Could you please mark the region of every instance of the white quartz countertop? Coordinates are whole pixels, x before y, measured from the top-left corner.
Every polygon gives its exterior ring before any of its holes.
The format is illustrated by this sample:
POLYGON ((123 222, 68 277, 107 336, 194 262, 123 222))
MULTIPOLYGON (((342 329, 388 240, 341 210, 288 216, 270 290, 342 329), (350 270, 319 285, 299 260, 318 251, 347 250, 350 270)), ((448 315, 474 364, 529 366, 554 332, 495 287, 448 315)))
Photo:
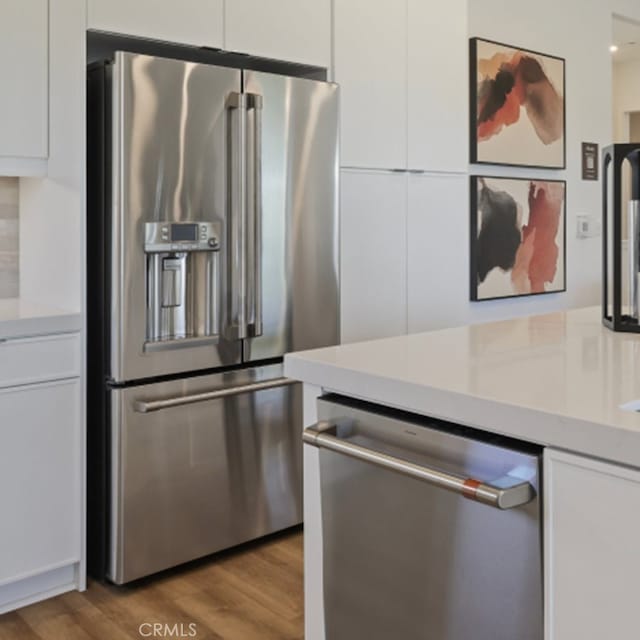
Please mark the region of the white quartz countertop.
POLYGON ((290 354, 285 357, 285 375, 335 392, 533 442, 640 467, 640 413, 622 409, 621 405, 637 401, 640 410, 640 334, 614 333, 602 326, 599 306, 570 311, 365 342, 290 354))
POLYGON ((20 298, 14 299, 0 299, 0 339, 6 339, 77 331, 81 330, 81 314, 76 312, 56 308, 20 298))

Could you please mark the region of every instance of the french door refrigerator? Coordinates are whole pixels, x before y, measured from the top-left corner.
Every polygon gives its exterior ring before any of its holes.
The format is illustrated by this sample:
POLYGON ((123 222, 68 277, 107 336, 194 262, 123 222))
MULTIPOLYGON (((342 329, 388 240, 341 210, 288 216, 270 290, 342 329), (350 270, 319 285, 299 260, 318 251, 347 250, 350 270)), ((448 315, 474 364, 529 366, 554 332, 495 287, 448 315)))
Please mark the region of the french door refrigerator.
POLYGON ((330 83, 121 52, 111 60, 88 68, 88 272, 89 341, 88 430, 89 508, 88 542, 91 573, 121 584, 301 522, 301 386, 283 377, 282 358, 286 352, 335 344, 339 341, 337 180, 338 170, 338 87, 330 83))

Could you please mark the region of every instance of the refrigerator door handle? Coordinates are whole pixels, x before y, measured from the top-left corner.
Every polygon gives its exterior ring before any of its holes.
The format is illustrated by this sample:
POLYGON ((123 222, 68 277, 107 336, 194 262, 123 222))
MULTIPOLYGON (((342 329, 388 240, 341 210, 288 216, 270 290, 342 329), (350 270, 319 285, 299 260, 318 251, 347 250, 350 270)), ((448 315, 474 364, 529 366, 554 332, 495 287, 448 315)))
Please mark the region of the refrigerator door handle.
POLYGON ((231 340, 248 338, 247 308, 248 304, 247 269, 247 253, 248 249, 247 228, 247 153, 247 95, 242 93, 232 92, 227 97, 226 104, 229 126, 233 125, 233 115, 235 111, 236 124, 230 135, 228 186, 229 192, 228 201, 230 206, 227 236, 228 240, 228 260, 230 280, 229 285, 229 297, 228 322, 224 335, 231 340))
POLYGON ((252 149, 252 157, 247 159, 252 165, 251 170, 247 172, 247 182, 248 192, 247 196, 250 245, 249 254, 250 258, 247 273, 249 279, 248 290, 250 308, 248 314, 249 325, 248 330, 251 337, 261 336, 263 332, 262 317, 262 152, 262 111, 263 99, 262 95, 254 93, 245 93, 247 112, 253 112, 253 133, 251 143, 247 142, 247 150, 252 149))
POLYGON ((151 401, 137 400, 134 403, 134 410, 139 413, 149 413, 164 409, 213 400, 224 398, 241 394, 260 391, 296 384, 300 381, 283 377, 273 379, 220 389, 189 395, 151 401))
POLYGON ((307 444, 342 454, 427 483, 433 486, 457 493, 467 498, 502 510, 514 508, 528 503, 536 496, 535 491, 530 483, 514 476, 506 476, 486 483, 476 479, 452 474, 428 467, 422 466, 354 443, 338 437, 336 425, 322 420, 315 425, 306 428, 303 433, 303 441, 307 444))

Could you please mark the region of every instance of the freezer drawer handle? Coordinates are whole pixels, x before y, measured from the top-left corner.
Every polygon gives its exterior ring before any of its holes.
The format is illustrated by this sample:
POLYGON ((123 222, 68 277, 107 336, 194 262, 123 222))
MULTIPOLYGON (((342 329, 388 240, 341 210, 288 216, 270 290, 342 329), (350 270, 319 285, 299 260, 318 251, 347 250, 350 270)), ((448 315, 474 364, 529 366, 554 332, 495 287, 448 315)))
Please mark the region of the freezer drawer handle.
POLYGON ((494 484, 505 485, 497 486, 471 478, 466 478, 425 467, 379 452, 366 448, 338 437, 336 426, 328 422, 322 421, 305 429, 303 435, 303 440, 307 444, 326 449, 423 481, 434 486, 460 494, 465 497, 499 509, 508 509, 527 504, 536 496, 535 491, 531 484, 518 478, 509 476, 495 480, 494 484))
POLYGON ((224 388, 202 393, 159 400, 151 401, 138 400, 134 402, 134 408, 136 412, 143 413, 147 413, 169 408, 224 398, 241 394, 271 389, 289 385, 298 384, 297 380, 281 377, 274 379, 232 387, 224 388))

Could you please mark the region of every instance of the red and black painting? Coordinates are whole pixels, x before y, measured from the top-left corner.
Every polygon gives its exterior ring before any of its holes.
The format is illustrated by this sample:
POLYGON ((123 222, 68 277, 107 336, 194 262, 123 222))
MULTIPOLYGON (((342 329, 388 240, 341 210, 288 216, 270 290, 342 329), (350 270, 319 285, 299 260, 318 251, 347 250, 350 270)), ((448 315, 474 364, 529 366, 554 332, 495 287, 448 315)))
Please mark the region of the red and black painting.
POLYGON ((470 41, 471 141, 471 162, 560 169, 565 168, 565 61, 560 58, 475 38, 470 41))
POLYGON ((471 300, 482 300, 566 291, 565 241, 566 235, 566 185, 565 181, 472 176, 471 181, 471 300))

